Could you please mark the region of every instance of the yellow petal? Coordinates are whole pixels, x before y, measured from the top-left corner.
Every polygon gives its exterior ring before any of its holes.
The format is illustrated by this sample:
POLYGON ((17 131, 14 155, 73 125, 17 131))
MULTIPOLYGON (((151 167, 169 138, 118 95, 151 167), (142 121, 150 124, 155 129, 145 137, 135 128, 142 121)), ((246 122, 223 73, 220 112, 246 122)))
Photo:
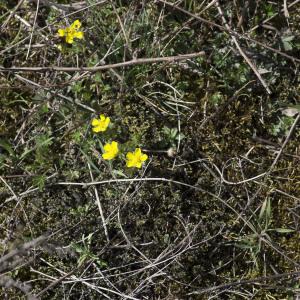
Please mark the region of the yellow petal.
POLYGON ((74 43, 73 42, 73 36, 69 34, 69 35, 66 36, 66 42, 70 44, 74 43))
POLYGON ((135 150, 135 154, 136 156, 140 156, 141 154, 141 149, 140 148, 136 148, 135 150))
POLYGON ((116 152, 118 152, 118 143, 114 141, 111 143, 112 150, 116 152))
POLYGON ((93 119, 92 122, 92 126, 98 126, 100 122, 99 121, 98 119, 93 119))
POLYGON ((128 161, 127 160, 126 165, 128 168, 134 167, 134 163, 133 165, 132 161, 128 161))
POLYGON ((126 157, 128 160, 132 160, 134 157, 134 156, 132 152, 128 152, 126 155, 126 157))
POLYGON ((74 32, 74 35, 73 33, 74 38, 83 39, 83 32, 79 31, 80 32, 74 32))
POLYGON ((100 132, 101 131, 101 127, 99 126, 95 126, 97 127, 92 128, 92 131, 96 133, 100 132))
POLYGON ((64 37, 66 32, 64 29, 60 29, 58 30, 58 34, 60 37, 64 37))
POLYGON ((70 27, 73 29, 77 29, 76 30, 80 28, 81 26, 81 22, 79 20, 75 20, 71 25, 70 27))
POLYGON ((105 153, 102 155, 103 159, 107 160, 111 160, 113 157, 111 153, 105 153))
POLYGON ((148 159, 148 155, 144 154, 142 154, 140 159, 141 159, 142 162, 146 161, 148 159))
POLYGON ((105 120, 105 126, 107 127, 108 126, 110 122, 110 118, 108 116, 105 120))
POLYGON ((100 120, 103 121, 105 121, 106 118, 104 114, 101 114, 100 116, 100 120))
POLYGON ((112 146, 109 144, 105 144, 103 148, 104 148, 105 152, 110 152, 112 150, 112 146))
POLYGON ((140 168, 141 168, 142 164, 141 162, 137 162, 135 165, 135 167, 140 168))

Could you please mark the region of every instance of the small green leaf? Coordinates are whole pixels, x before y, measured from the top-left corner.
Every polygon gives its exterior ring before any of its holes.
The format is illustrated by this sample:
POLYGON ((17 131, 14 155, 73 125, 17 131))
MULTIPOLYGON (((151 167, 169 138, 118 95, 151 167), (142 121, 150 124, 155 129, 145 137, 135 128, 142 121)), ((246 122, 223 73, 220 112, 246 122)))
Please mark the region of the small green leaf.
POLYGON ((49 109, 47 103, 46 103, 42 105, 40 109, 40 112, 43 113, 48 113, 49 111, 49 109))
POLYGON ((33 184, 37 186, 38 187, 40 191, 42 191, 45 185, 46 179, 47 177, 44 175, 40 175, 33 178, 33 184))

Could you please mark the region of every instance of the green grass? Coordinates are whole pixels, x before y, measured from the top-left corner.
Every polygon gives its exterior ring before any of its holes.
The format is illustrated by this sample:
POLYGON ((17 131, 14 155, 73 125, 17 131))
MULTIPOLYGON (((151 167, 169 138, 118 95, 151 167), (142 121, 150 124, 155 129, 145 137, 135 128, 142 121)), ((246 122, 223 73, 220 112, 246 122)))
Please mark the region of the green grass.
POLYGON ((3 299, 20 299, 33 297, 44 299, 294 299, 299 292, 299 217, 300 184, 299 151, 299 114, 290 117, 282 110, 289 107, 299 109, 299 5, 288 7, 289 19, 284 15, 283 2, 277 5, 274 1, 251 2, 248 8, 242 1, 221 1, 221 9, 232 31, 263 44, 257 44, 239 36, 237 40, 250 65, 233 42, 230 32, 213 26, 192 17, 186 11, 223 26, 216 4, 208 7, 209 1, 177 1, 178 9, 157 1, 86 1, 82 2, 58 1, 53 5, 41 0, 38 10, 34 1, 25 1, 15 10, 18 1, 0 1, 0 162, 0 251, 0 294, 3 299), (142 63, 94 72, 85 72, 79 68, 121 63, 136 59, 175 56, 206 51, 204 56, 172 62, 142 63), (69 45, 57 36, 57 29, 71 25, 77 19, 81 20, 85 38, 69 45), (149 157, 141 169, 126 168, 126 153, 140 147, 149 157), (102 160, 103 144, 112 141, 119 141, 120 155, 112 161, 102 160), (112 119, 107 132, 92 133, 91 121, 102 113, 112 119), (77 67, 78 71, 14 71, 11 67, 77 67), (271 91, 270 95, 253 71, 253 65, 271 91), (267 49, 264 44, 279 51, 267 49))

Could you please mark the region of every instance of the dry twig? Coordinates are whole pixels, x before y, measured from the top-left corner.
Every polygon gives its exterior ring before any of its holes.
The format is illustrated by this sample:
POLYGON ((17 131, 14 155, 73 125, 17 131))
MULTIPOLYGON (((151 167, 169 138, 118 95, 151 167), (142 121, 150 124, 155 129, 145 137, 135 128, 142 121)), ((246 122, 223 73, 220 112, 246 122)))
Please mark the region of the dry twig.
POLYGON ((110 69, 118 68, 135 65, 156 63, 165 62, 172 63, 189 59, 194 58, 205 55, 204 51, 193 53, 179 55, 175 56, 160 57, 152 58, 141 58, 114 64, 109 64, 93 67, 59 67, 55 66, 51 67, 17 67, 7 68, 0 66, 0 71, 7 72, 11 72, 9 71, 16 72, 20 71, 27 72, 44 72, 49 71, 78 72, 95 72, 110 69))

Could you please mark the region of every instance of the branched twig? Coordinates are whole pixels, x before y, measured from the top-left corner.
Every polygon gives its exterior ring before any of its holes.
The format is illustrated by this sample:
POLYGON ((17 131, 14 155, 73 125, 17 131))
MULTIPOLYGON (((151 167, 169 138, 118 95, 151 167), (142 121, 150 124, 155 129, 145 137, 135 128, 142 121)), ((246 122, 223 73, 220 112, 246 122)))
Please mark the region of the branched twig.
POLYGON ((141 58, 114 64, 110 64, 93 67, 59 67, 55 66, 51 67, 16 67, 6 68, 0 65, 0 71, 7 72, 11 72, 9 71, 15 72, 19 71, 28 72, 41 72, 52 71, 75 72, 95 72, 104 70, 124 67, 133 65, 146 64, 164 62, 172 63, 174 62, 181 61, 206 55, 204 51, 201 52, 185 54, 174 56, 161 57, 151 58, 141 58))

